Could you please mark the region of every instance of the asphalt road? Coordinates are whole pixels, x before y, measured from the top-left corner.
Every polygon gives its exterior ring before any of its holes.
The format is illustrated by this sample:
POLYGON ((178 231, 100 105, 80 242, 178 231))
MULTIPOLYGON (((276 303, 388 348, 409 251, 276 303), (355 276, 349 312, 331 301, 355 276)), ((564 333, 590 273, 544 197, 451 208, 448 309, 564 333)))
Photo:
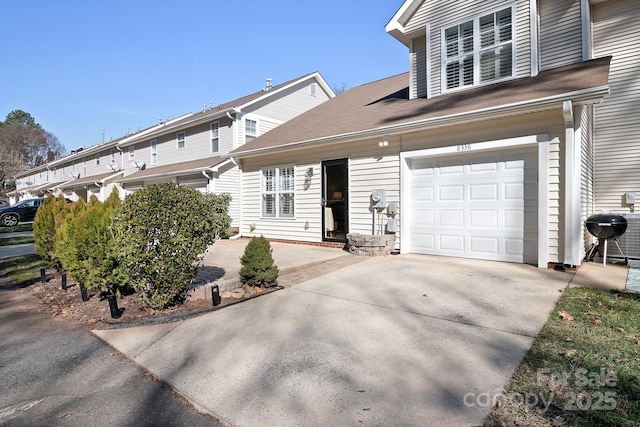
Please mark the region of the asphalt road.
POLYGON ((5 277, 0 276, 0 368, 0 425, 27 426, 223 426, 210 415, 203 415, 169 387, 156 380, 145 371, 123 357, 80 326, 59 321, 26 305, 24 294, 12 287, 5 277))

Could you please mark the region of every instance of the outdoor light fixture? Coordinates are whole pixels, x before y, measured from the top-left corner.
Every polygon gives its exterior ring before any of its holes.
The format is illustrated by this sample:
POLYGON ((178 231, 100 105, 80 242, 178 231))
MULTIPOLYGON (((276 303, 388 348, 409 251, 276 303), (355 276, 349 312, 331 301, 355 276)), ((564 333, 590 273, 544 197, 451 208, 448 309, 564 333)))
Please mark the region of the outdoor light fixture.
POLYGON ((387 136, 385 135, 383 139, 384 140, 379 141, 378 144, 380 148, 383 148, 388 146, 389 145, 389 141, 387 140, 387 136))

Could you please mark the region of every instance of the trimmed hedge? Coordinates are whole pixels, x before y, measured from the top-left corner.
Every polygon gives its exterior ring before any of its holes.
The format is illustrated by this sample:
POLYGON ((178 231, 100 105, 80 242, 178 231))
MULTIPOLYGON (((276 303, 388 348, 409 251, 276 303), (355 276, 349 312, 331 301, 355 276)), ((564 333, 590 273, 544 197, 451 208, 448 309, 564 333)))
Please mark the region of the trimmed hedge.
POLYGON ((188 293, 190 284, 197 275, 198 263, 209 245, 219 238, 228 230, 231 220, 227 212, 230 201, 230 195, 203 194, 189 187, 169 183, 148 186, 126 197, 124 201, 113 217, 112 221, 119 258, 131 284, 148 306, 154 309, 161 309, 184 302, 188 293))

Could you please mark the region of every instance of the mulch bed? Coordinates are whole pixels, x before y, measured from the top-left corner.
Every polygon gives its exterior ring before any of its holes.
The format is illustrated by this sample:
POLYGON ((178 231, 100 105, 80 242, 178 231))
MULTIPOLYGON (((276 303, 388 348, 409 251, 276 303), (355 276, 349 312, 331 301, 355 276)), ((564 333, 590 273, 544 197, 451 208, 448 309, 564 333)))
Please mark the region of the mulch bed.
MULTIPOLYGON (((146 307, 140 302, 137 294, 124 295, 117 299, 120 316, 112 319, 109 303, 106 297, 87 289, 88 300, 83 302, 79 285, 67 279, 67 290, 62 290, 62 278, 60 274, 47 271, 47 283, 41 283, 39 275, 33 279, 33 283, 22 290, 33 296, 38 310, 51 313, 52 318, 57 320, 75 322, 88 329, 106 329, 137 326, 175 321, 209 312, 250 299, 246 298, 239 299, 222 296, 220 305, 214 307, 211 299, 200 299, 190 298, 184 303, 180 305, 161 310, 154 310, 146 307)), ((256 296, 266 294, 282 288, 276 287, 266 289, 256 296)))

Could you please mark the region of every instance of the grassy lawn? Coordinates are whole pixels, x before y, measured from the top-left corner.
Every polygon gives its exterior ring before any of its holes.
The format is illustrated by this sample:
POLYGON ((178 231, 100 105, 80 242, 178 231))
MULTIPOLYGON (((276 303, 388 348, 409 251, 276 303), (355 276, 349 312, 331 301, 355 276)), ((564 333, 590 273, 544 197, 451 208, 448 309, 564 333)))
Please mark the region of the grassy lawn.
POLYGON ((640 426, 640 294, 628 292, 610 292, 596 289, 568 288, 565 292, 518 369, 497 402, 484 426, 640 426))
POLYGON ((10 227, 0 227, 0 233, 18 232, 25 231, 33 231, 33 224, 31 223, 23 223, 21 224, 16 225, 18 226, 10 227))
POLYGON ((8 277, 18 285, 23 286, 30 284, 31 280, 34 276, 39 277, 39 270, 42 268, 47 268, 45 261, 38 255, 27 255, 23 256, 15 257, 0 260, 0 272, 8 277))
POLYGON ((0 239, 0 246, 5 246, 21 244, 28 243, 33 243, 34 241, 33 237, 31 236, 19 236, 21 237, 1 238, 0 239))

